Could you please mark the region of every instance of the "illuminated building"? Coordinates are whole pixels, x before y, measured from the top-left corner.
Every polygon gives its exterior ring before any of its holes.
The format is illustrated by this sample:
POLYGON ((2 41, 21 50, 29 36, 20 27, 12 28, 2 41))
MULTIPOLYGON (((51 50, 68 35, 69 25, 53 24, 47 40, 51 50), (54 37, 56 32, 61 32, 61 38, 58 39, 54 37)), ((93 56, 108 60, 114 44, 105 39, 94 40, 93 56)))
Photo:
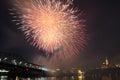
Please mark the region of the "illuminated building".
POLYGON ((117 68, 103 68, 99 69, 89 70, 85 72, 85 80, 120 80, 120 68, 116 67, 117 68))
POLYGON ((110 66, 109 65, 109 61, 107 57, 106 58, 104 62, 103 61, 101 68, 109 68, 110 66))

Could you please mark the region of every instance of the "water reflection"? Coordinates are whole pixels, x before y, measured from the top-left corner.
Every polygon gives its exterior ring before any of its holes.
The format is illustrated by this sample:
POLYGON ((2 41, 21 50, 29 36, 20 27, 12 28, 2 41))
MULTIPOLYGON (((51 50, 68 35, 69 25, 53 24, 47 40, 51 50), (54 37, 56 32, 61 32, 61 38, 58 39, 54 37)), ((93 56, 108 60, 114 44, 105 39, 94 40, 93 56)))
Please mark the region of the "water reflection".
POLYGON ((67 77, 69 76, 61 77, 47 77, 33 78, 21 78, 17 76, 15 78, 11 78, 7 76, 0 76, 0 80, 85 80, 79 76, 71 76, 67 77))
POLYGON ((19 78, 15 80, 85 80, 83 78, 79 78, 79 76, 74 76, 68 77, 64 76, 66 77, 47 77, 35 78, 19 78))

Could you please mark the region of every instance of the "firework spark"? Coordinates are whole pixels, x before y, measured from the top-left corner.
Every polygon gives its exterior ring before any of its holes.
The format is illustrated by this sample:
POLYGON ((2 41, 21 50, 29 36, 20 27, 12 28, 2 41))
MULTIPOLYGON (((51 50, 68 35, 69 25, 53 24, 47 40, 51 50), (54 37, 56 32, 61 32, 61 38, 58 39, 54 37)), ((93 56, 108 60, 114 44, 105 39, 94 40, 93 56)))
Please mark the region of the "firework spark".
POLYGON ((59 55, 61 57, 65 56, 66 57, 67 57, 78 54, 81 49, 83 48, 85 43, 86 43, 85 38, 85 27, 84 22, 85 20, 79 17, 82 17, 82 13, 79 13, 78 15, 78 10, 74 10, 76 9, 72 8, 73 4, 72 5, 73 1, 72 0, 68 0, 64 1, 60 0, 25 0, 23 1, 16 1, 16 5, 15 6, 17 9, 18 14, 21 21, 20 20, 16 20, 17 24, 21 24, 22 25, 20 28, 24 33, 25 34, 28 41, 31 40, 32 40, 32 45, 37 47, 40 49, 45 50, 47 55, 49 55, 49 53, 51 53, 59 55))

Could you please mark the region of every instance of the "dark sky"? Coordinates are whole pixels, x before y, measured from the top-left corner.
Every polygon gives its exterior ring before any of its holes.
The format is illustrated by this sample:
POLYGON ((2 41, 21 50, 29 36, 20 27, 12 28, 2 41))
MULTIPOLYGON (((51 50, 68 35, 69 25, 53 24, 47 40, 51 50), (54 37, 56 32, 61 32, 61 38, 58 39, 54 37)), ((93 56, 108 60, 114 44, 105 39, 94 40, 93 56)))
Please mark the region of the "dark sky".
MULTIPOLYGON (((89 39, 88 42, 87 46, 85 47, 83 51, 79 56, 71 58, 70 60, 67 60, 63 63, 61 63, 63 68, 63 66, 66 67, 68 66, 75 67, 90 68, 95 67, 101 65, 105 58, 107 56, 111 63, 112 64, 120 64, 120 22, 120 3, 116 0, 75 0, 74 3, 75 7, 76 7, 84 11, 86 19, 87 31, 89 39)), ((39 57, 36 58, 36 59, 32 56, 40 56, 41 52, 29 44, 30 43, 26 41, 25 37, 21 31, 17 29, 18 27, 11 21, 12 19, 11 15, 9 13, 11 12, 7 9, 13 8, 9 6, 10 0, 0 0, 0 51, 2 52, 6 52, 15 53, 19 55, 20 55, 27 60, 40 64, 41 64, 41 62, 40 60, 36 61, 39 57)))

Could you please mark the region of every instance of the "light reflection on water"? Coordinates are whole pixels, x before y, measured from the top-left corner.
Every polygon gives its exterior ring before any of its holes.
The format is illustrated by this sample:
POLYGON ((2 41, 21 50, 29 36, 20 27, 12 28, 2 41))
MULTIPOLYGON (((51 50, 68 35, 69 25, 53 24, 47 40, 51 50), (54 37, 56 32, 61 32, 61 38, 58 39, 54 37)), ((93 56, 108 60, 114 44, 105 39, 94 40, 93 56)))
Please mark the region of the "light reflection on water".
POLYGON ((80 79, 77 75, 76 77, 72 76, 70 77, 47 77, 35 78, 30 79, 32 78, 20 79, 18 80, 85 80, 81 78, 80 79))
POLYGON ((47 77, 33 78, 21 78, 17 76, 15 77, 17 78, 12 79, 14 78, 8 78, 8 76, 0 76, 0 80, 85 80, 83 79, 82 78, 78 76, 64 77, 47 77))

